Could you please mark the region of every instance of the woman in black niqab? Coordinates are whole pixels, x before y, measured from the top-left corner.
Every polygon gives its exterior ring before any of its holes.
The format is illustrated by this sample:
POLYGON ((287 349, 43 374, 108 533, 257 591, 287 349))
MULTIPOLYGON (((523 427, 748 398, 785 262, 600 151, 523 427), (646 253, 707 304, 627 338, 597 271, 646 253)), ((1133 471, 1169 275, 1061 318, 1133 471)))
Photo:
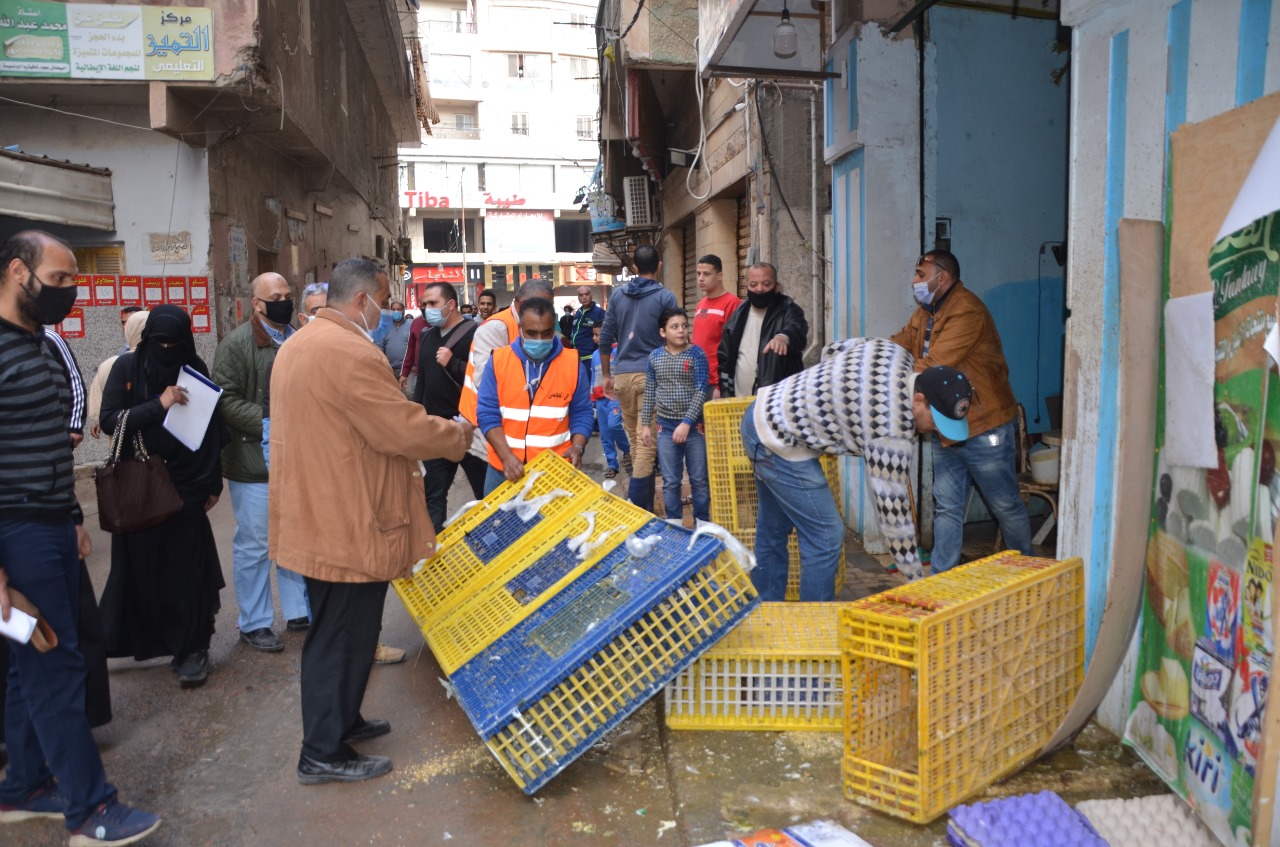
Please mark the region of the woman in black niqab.
POLYGON ((208 652, 220 601, 219 592, 225 585, 208 514, 222 492, 220 453, 226 441, 225 428, 215 413, 198 450, 191 451, 161 425, 175 394, 165 392, 176 383, 183 365, 207 377, 209 370, 196 351, 189 314, 177 306, 163 305, 152 310, 136 351, 121 355, 112 369, 104 391, 100 421, 103 431, 112 435, 127 410, 127 431, 122 433, 122 458, 134 455, 134 434, 139 432, 149 455, 161 457, 185 506, 177 515, 156 527, 132 533, 113 535, 111 571, 100 602, 110 657, 131 656, 139 660, 171 655, 182 686, 202 685, 210 669, 208 652))

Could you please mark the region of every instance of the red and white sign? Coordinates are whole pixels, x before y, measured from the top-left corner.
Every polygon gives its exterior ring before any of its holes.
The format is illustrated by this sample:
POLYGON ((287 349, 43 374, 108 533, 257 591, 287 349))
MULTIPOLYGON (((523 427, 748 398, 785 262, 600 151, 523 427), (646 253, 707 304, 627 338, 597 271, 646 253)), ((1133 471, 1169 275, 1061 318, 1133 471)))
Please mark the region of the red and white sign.
POLYGON ((119 300, 120 306, 142 306, 142 278, 137 276, 120 276, 119 300))
POLYGON ((465 274, 462 266, 446 266, 442 267, 431 265, 412 268, 412 282, 419 285, 438 282, 443 282, 461 285, 465 280, 465 274))
MULTIPOLYGON (((401 192, 399 204, 401 208, 438 208, 443 209, 456 208, 457 204, 453 202, 453 198, 446 194, 434 194, 430 191, 408 190, 401 192)), ((525 196, 514 194, 507 196, 496 196, 490 192, 483 192, 480 203, 476 203, 474 195, 471 196, 469 206, 474 207, 482 207, 488 209, 508 209, 526 206, 530 201, 525 196)))
POLYGON ((63 338, 85 338, 85 332, 84 309, 77 306, 72 308, 62 322, 58 325, 57 330, 63 338))
POLYGON ((166 303, 178 305, 187 305, 187 281, 186 277, 174 276, 164 278, 166 303))
POLYGON ((89 306, 93 303, 91 278, 87 275, 78 275, 76 278, 77 294, 76 305, 81 306, 89 306))
POLYGON ((144 306, 149 309, 164 303, 164 280, 160 277, 144 277, 142 283, 143 286, 144 306))
POLYGON ((410 285, 406 287, 406 307, 409 309, 417 309, 419 301, 419 286, 415 285, 410 285))
POLYGON ((400 208, 451 208, 450 197, 432 195, 429 191, 405 191, 401 193, 400 202, 400 208))
POLYGON ((208 277, 198 276, 200 277, 190 277, 189 282, 189 298, 192 305, 207 305, 209 301, 208 294, 208 277))
POLYGON ((114 275, 96 275, 92 277, 93 299, 95 306, 116 306, 118 302, 116 288, 117 280, 114 275))
POLYGON ((190 308, 190 312, 192 321, 192 329, 193 333, 210 333, 210 309, 208 305, 197 305, 190 308))

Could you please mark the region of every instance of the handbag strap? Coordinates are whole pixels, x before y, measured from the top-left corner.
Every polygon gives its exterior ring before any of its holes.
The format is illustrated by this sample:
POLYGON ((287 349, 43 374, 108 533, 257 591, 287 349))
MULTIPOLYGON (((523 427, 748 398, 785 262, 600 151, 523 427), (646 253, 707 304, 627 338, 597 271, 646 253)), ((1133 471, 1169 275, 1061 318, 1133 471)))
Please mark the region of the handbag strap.
POLYGON ((117 421, 115 430, 112 436, 110 455, 110 462, 115 465, 119 460, 123 436, 127 428, 127 423, 129 410, 127 410, 120 415, 117 421))

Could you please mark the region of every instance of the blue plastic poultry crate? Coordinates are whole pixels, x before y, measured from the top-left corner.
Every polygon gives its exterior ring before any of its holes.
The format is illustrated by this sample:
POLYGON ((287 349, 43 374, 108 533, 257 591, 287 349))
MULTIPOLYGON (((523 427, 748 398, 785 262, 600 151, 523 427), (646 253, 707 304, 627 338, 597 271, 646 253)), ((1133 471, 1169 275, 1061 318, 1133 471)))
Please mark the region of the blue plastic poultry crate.
POLYGON ((740 621, 759 601, 743 567, 716 538, 703 537, 688 549, 692 531, 652 519, 635 537, 662 536, 655 549, 641 559, 631 555, 620 537, 617 547, 537 610, 455 671, 450 678, 459 702, 488 747, 526 794, 533 794, 657 692, 740 621))

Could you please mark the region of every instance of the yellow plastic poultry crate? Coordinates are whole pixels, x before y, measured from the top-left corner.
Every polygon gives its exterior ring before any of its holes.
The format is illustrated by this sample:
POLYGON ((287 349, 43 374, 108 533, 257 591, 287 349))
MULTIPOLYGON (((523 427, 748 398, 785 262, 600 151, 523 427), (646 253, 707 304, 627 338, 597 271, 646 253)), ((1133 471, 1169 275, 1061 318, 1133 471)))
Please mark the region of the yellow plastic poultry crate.
POLYGON ((423 628, 425 639, 445 672, 449 674, 543 606, 549 599, 604 558, 610 551, 653 518, 652 514, 626 501, 600 492, 602 496, 586 504, 582 513, 561 516, 558 525, 518 540, 510 550, 514 555, 503 558, 500 565, 486 569, 483 582, 474 582, 423 628), (582 559, 569 541, 589 530, 594 551, 582 559))
POLYGON ((1075 558, 1059 562, 1006 552, 845 605, 840 614, 840 646, 845 658, 843 682, 845 741, 842 769, 845 795, 854 801, 917 823, 926 823, 1030 761, 1052 735, 1071 706, 1082 679, 1084 652, 1084 592, 1082 560, 1075 558))
POLYGON ((668 684, 665 690, 665 720, 671 729, 815 731, 840 732, 843 726, 841 651, 838 640, 839 603, 763 603, 732 631, 668 684))
POLYGON ((538 540, 540 529, 558 526, 565 516, 586 512, 605 494, 600 486, 575 470, 569 463, 550 451, 545 451, 527 465, 525 478, 517 483, 505 482, 445 529, 438 538, 436 553, 411 577, 393 582, 393 586, 417 624, 425 632, 452 608, 490 583, 529 551, 529 542, 538 540), (515 512, 500 508, 518 497, 532 474, 538 474, 527 496, 533 499, 557 489, 571 492, 572 496, 554 498, 537 510, 537 517, 523 522, 515 512))
MULTIPOLYGON (((743 446, 740 429, 742 417, 754 397, 719 399, 705 404, 704 411, 708 458, 708 472, 711 495, 710 517, 712 521, 726 528, 750 549, 754 550, 758 501, 752 466, 743 446)), ((800 556, 797 535, 793 530, 788 539, 789 566, 786 601, 799 600, 800 572, 800 556)), ((842 510, 839 495, 840 485, 836 456, 824 455, 820 460, 836 500, 837 508, 842 510)), ((836 574, 835 588, 838 593, 843 588, 845 577, 845 552, 843 546, 836 574)))

